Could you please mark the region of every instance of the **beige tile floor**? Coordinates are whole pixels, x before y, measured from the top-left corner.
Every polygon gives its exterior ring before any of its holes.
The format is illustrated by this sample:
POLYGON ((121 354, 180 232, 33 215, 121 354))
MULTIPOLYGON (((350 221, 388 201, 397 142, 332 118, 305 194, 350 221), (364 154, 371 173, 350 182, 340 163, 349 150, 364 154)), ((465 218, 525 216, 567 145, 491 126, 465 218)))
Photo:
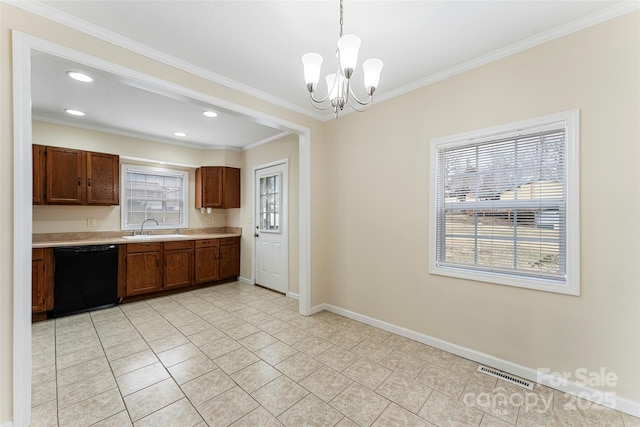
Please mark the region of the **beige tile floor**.
POLYGON ((587 402, 577 402, 569 396, 537 384, 532 392, 475 372, 477 364, 445 352, 329 312, 304 317, 297 314, 297 301, 261 288, 236 282, 33 324, 32 427, 41 426, 243 426, 481 426, 640 426, 640 420, 587 402))

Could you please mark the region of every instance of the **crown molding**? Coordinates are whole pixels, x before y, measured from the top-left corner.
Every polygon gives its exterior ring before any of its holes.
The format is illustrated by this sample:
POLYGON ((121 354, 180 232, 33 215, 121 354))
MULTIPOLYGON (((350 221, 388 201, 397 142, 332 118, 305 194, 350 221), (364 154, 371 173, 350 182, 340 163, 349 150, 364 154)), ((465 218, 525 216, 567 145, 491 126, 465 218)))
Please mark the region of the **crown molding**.
POLYGON ((242 150, 243 151, 249 150, 268 143, 282 138, 292 133, 285 131, 273 136, 254 143, 249 144, 243 147, 242 150))
POLYGON ((83 129, 109 134, 122 136, 152 142, 165 144, 182 146, 197 149, 220 149, 236 151, 243 151, 242 147, 218 145, 208 145, 183 141, 177 141, 149 135, 147 134, 130 131, 121 130, 83 123, 74 122, 61 119, 57 119, 35 114, 31 117, 34 120, 83 129))
MULTIPOLYGON (((377 103, 402 95, 456 75, 463 73, 490 63, 551 41, 592 26, 640 9, 640 1, 634 0, 628 0, 621 3, 539 34, 462 63, 414 82, 384 93, 377 97, 377 103)), ((346 114, 353 112, 349 110, 346 114)))
POLYGON ((40 1, 2 0, 9 4, 75 30, 89 35, 149 58, 229 88, 317 120, 322 120, 323 116, 318 114, 310 108, 304 108, 298 105, 210 71, 130 39, 60 11, 45 4, 40 1))
MULTIPOLYGON (((3 0, 9 4, 71 28, 90 35, 136 53, 254 97, 317 120, 325 122, 334 118, 334 113, 321 113, 310 108, 305 108, 207 70, 124 37, 57 10, 38 1, 3 0)), ((376 104, 385 101, 501 59, 592 26, 640 9, 640 0, 626 0, 618 4, 502 48, 449 68, 393 90, 378 94, 376 98, 376 104)), ((355 111, 351 109, 341 112, 341 116, 350 114, 355 111)))

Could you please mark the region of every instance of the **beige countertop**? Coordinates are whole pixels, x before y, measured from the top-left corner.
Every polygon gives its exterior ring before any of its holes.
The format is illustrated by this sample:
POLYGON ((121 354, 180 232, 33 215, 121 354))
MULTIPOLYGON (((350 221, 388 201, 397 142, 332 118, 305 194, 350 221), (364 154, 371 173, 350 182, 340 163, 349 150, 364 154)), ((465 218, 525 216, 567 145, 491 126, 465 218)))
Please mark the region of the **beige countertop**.
POLYGON ((181 231, 181 234, 166 233, 161 230, 157 230, 153 232, 151 237, 132 239, 125 238, 125 236, 130 236, 130 232, 124 231, 117 232, 77 233, 54 233, 35 235, 34 233, 32 247, 39 248, 108 244, 126 244, 142 242, 158 242, 188 240, 211 239, 235 237, 241 236, 240 228, 219 228, 217 229, 187 230, 181 231), (161 238, 153 237, 154 234, 163 236, 161 238))

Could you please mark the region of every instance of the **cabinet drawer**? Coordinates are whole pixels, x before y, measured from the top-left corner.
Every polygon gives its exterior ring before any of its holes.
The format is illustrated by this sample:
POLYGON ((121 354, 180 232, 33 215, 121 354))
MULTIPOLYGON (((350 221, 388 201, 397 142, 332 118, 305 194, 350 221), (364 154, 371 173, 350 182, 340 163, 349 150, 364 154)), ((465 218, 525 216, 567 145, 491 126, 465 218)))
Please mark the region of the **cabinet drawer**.
POLYGON ((195 246, 196 248, 207 247, 215 247, 219 246, 219 240, 221 239, 203 239, 201 240, 196 240, 195 246))
POLYGON ((149 242, 146 243, 127 244, 127 253, 134 253, 147 252, 160 251, 162 248, 162 242, 149 242))
POLYGON ((166 241, 168 242, 164 242, 164 249, 167 250, 192 249, 194 248, 194 242, 192 241, 166 241))
POLYGON ((223 238, 219 239, 220 241, 220 245, 223 246, 232 245, 236 245, 240 244, 240 237, 232 237, 228 238, 223 238))

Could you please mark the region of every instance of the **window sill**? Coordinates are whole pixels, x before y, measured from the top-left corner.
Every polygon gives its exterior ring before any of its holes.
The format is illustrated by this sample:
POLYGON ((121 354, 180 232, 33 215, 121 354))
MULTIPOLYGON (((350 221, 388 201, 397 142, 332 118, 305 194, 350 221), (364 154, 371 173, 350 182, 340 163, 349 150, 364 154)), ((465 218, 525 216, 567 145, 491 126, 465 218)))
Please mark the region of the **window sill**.
POLYGON ((431 267, 429 273, 431 274, 489 283, 536 290, 571 295, 576 296, 580 296, 580 292, 579 285, 574 282, 573 286, 570 280, 560 281, 527 277, 505 274, 488 272, 474 271, 451 267, 431 267))

